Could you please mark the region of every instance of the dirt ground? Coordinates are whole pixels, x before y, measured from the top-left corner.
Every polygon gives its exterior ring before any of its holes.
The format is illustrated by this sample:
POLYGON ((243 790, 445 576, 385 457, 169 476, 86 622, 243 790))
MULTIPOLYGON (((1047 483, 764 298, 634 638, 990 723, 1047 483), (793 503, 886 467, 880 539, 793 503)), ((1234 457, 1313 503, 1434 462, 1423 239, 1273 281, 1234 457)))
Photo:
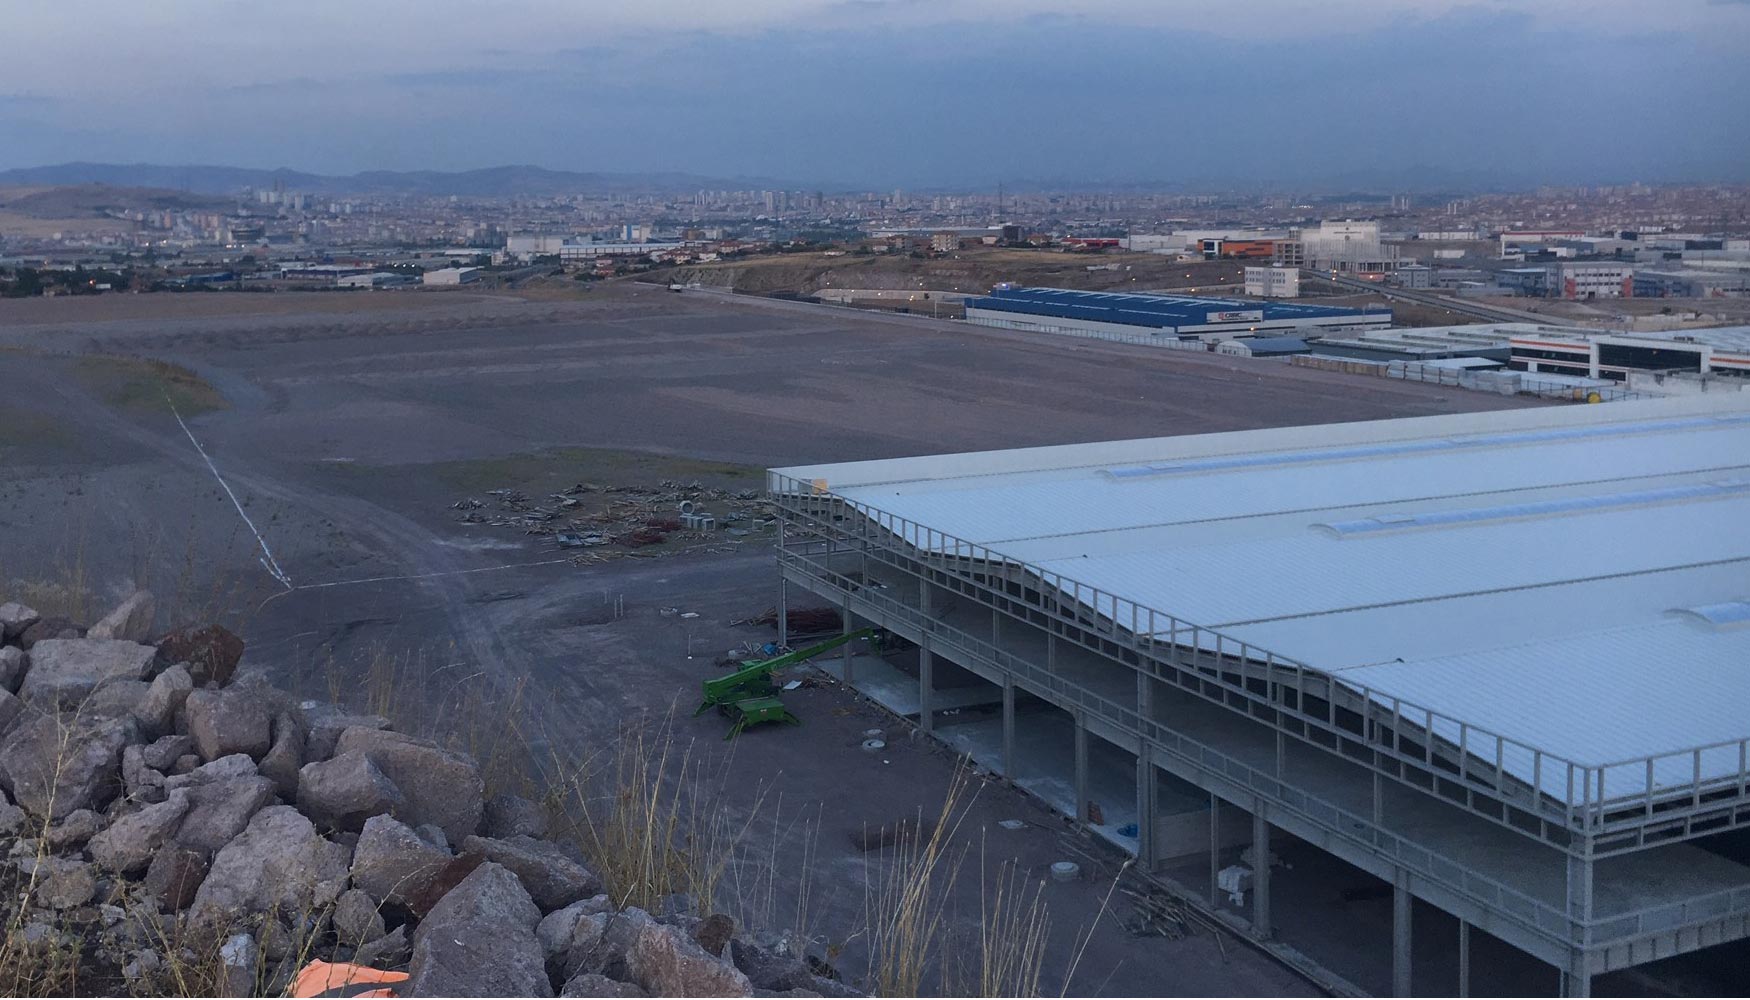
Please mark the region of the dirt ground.
MULTIPOLYGON (((450 504, 495 486, 535 491, 568 482, 754 479, 765 466, 1538 405, 1494 395, 1313 371, 1267 361, 1207 356, 625 284, 611 284, 572 300, 521 301, 511 296, 142 296, 0 304, 0 582, 29 579, 44 598, 90 591, 90 613, 139 582, 152 586, 172 617, 226 614, 250 642, 246 664, 307 688, 354 683, 372 656, 393 650, 434 690, 458 678, 485 678, 539 706, 554 749, 602 748, 631 717, 681 708, 676 731, 712 760, 733 752, 732 807, 777 823, 772 869, 782 885, 766 919, 785 925, 796 897, 815 899, 805 930, 853 955, 869 858, 849 846, 850 832, 929 809, 950 783, 951 757, 833 685, 794 692, 803 727, 759 730, 725 747, 719 718, 691 718, 689 701, 726 651, 772 638, 770 631, 729 624, 772 605, 776 583, 769 542, 757 537, 576 567, 548 538, 460 520, 450 504), (188 370, 222 399, 183 425, 151 396, 153 366, 129 369, 121 394, 79 373, 89 354, 162 360, 188 370), (876 758, 859 748, 866 728, 886 729, 891 752, 876 758)), ((1044 988, 1057 991, 1089 927, 1094 929, 1068 991, 1108 995, 1262 995, 1308 993, 1309 986, 1258 952, 1204 932, 1180 941, 1132 938, 1101 908, 1110 884, 1094 877, 1045 887, 1054 929, 1044 988)), ((1064 856, 1064 824, 1008 786, 981 786, 961 842, 1037 873, 1064 856)), ((977 919, 975 877, 956 892, 962 932, 977 919)))

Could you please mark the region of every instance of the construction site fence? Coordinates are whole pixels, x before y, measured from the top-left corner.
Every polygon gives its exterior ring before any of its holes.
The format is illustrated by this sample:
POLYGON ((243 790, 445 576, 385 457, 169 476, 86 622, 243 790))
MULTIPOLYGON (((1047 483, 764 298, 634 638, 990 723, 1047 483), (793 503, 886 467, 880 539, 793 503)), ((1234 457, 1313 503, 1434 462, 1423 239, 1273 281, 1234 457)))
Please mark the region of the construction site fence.
POLYGON ((1602 402, 1655 397, 1613 385, 1577 385, 1567 382, 1537 378, 1534 374, 1507 370, 1470 370, 1418 362, 1382 361, 1298 354, 1290 359, 1295 366, 1360 375, 1402 379, 1507 395, 1533 395, 1544 398, 1578 402, 1602 402))

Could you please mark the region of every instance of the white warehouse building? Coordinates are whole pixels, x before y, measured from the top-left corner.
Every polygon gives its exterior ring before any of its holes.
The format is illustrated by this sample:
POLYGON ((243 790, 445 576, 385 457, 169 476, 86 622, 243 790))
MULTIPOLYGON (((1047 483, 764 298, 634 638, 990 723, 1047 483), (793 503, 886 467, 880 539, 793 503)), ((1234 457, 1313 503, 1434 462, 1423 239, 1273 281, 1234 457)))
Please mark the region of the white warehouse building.
MULTIPOLYGON (((1734 393, 772 469, 767 484, 780 517, 778 623, 801 589, 841 610, 846 631, 873 625, 900 639, 833 665, 840 678, 1040 798, 1263 940, 1280 935, 1273 906, 1326 909, 1280 915, 1305 938, 1286 941, 1316 961, 1368 961, 1371 992, 1466 996, 1474 977, 1490 995, 1589 994, 1595 977, 1750 938, 1750 627, 1750 394, 1734 393), (1346 886, 1382 901, 1367 921, 1342 908, 1346 886)), ((1607 989, 1647 992, 1629 979, 1607 989)))

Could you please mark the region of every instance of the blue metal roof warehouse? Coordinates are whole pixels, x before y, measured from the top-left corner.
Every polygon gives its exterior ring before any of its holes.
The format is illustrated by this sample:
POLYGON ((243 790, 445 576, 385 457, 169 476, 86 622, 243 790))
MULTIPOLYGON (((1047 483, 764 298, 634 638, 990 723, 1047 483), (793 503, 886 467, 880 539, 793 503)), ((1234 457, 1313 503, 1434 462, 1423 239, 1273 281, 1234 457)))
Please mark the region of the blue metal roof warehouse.
POLYGON ((1093 292, 1050 288, 998 288, 989 295, 966 300, 967 321, 993 326, 1061 332, 1110 333, 1206 340, 1255 334, 1390 326, 1393 317, 1389 309, 1373 310, 1220 297, 1093 292))

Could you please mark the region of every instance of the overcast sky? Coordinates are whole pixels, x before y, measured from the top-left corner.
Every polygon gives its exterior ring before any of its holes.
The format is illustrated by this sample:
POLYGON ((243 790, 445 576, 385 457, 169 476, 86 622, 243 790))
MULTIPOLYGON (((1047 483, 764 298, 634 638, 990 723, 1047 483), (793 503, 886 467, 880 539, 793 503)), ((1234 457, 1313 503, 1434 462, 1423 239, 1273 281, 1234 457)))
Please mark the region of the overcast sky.
POLYGON ((1750 3, 1745 0, 791 0, 411 0, 306 0, 292 5, 236 0, 8 1, 0 31, 0 168, 80 160, 285 167, 336 174, 366 169, 455 169, 525 163, 563 169, 757 175, 817 184, 986 187, 1000 180, 1326 182, 1459 177, 1511 183, 1750 179, 1750 3))

